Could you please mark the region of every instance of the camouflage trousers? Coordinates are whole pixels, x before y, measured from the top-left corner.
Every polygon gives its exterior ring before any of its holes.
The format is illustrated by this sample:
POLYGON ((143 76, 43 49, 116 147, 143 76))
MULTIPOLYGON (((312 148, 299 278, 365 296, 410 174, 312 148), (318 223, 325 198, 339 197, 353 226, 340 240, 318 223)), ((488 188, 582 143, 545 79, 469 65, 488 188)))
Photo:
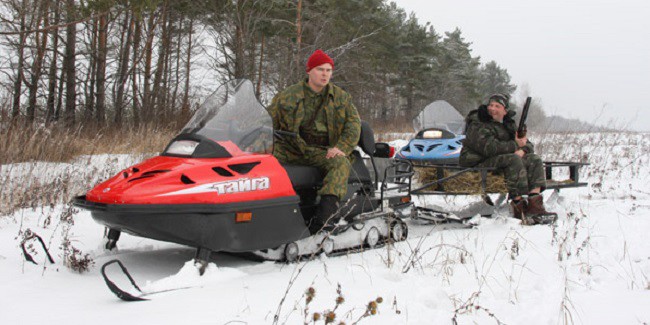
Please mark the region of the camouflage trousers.
POLYGON ((348 180, 351 168, 351 157, 338 156, 332 158, 326 159, 327 149, 316 147, 307 147, 304 156, 280 146, 276 145, 273 154, 281 163, 310 166, 315 167, 324 175, 323 185, 318 192, 319 195, 335 195, 341 200, 346 196, 348 180))
POLYGON ((511 197, 513 197, 527 194, 531 190, 538 187, 542 187, 542 191, 546 187, 546 183, 544 167, 542 159, 537 154, 527 154, 522 158, 513 153, 491 157, 478 164, 477 167, 494 167, 504 174, 507 188, 511 197))

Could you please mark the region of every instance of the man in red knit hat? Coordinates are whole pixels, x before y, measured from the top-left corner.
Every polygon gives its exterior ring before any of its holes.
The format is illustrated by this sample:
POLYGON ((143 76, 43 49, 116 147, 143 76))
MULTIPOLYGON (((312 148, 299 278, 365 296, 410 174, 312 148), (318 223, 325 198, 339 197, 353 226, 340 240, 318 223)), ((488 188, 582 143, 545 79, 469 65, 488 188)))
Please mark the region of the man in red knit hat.
POLYGON ((347 192, 347 183, 351 166, 351 154, 359 140, 361 129, 359 115, 348 93, 330 82, 334 66, 334 60, 319 48, 307 60, 306 68, 307 78, 302 81, 287 88, 275 96, 268 110, 272 117, 274 129, 294 133, 297 137, 276 142, 273 155, 282 163, 313 166, 319 169, 324 176, 323 185, 318 191, 320 202, 315 216, 308 225, 312 235, 322 229, 331 230, 339 217, 337 213, 340 201, 344 198, 347 192))

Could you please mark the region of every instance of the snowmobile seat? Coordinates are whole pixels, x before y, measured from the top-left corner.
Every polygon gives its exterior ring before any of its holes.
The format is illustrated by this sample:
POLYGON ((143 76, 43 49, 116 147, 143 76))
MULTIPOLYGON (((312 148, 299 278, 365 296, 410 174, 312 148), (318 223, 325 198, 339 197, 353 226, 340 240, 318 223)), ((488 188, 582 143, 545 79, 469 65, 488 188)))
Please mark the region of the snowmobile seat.
MULTIPOLYGON (((288 175, 295 190, 319 188, 322 184, 323 176, 317 168, 309 166, 298 165, 282 164, 288 175)), ((355 150, 352 154, 354 157, 354 162, 348 180, 348 184, 358 183, 365 184, 372 184, 372 179, 369 172, 363 162, 363 159, 358 151, 355 150)))
POLYGON ((375 148, 374 133, 368 122, 364 121, 361 121, 361 132, 359 140, 358 145, 363 151, 365 153, 370 156, 373 156, 375 152, 375 148))
MULTIPOLYGON (((308 189, 313 189, 322 186, 323 176, 316 167, 286 164, 282 164, 286 171, 295 190, 308 189)), ((363 162, 363 159, 356 149, 352 154, 354 160, 348 181, 348 184, 360 183, 365 184, 372 184, 372 179, 370 174, 363 162)), ((375 150, 374 133, 368 122, 361 120, 361 133, 358 145, 366 154, 373 155, 375 150)))
POLYGON ((294 189, 298 190, 305 189, 311 189, 315 188, 321 184, 323 177, 318 169, 314 167, 308 166, 298 165, 282 164, 288 175, 290 179, 294 189))
MULTIPOLYGON (((356 150, 351 154, 354 156, 354 160, 348 181, 348 184, 355 183, 367 184, 372 185, 372 179, 370 173, 363 160, 360 153, 356 150)), ((358 144, 358 147, 366 154, 371 157, 374 155, 375 151, 374 133, 368 122, 361 120, 361 132, 358 144)))
POLYGON ((354 159, 348 180, 348 184, 360 183, 363 184, 368 184, 372 185, 372 179, 370 173, 367 168, 361 155, 356 149, 352 154, 354 159))

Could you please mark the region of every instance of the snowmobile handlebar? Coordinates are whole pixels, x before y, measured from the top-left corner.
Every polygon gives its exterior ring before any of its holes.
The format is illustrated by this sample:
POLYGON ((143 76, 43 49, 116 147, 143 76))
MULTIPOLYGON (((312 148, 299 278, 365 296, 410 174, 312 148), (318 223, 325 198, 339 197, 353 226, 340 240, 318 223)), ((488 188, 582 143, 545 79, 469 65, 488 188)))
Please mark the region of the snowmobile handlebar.
POLYGON ((275 139, 279 141, 282 141, 288 143, 295 143, 295 142, 298 138, 298 134, 294 132, 285 131, 281 130, 274 130, 273 133, 275 139))
POLYGON ((285 131, 281 130, 274 130, 274 135, 281 138, 286 136, 287 137, 293 138, 297 138, 298 134, 294 132, 285 131))

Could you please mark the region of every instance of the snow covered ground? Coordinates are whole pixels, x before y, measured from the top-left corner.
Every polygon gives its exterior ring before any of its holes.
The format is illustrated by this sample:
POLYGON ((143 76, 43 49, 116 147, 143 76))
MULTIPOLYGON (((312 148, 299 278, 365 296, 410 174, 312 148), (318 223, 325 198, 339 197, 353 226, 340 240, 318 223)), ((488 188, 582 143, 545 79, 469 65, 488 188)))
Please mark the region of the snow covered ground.
MULTIPOLYGON (((311 323, 313 313, 335 310, 337 324, 451 324, 455 321, 459 324, 650 324, 650 192, 648 185, 650 170, 650 134, 596 134, 548 135, 535 139, 546 160, 574 160, 586 158, 592 165, 581 170, 582 180, 591 183, 587 188, 562 190, 559 201, 549 206, 561 215, 556 226, 524 226, 502 214, 490 219, 482 218, 480 226, 470 229, 439 229, 425 224, 410 222, 409 240, 363 253, 334 257, 321 256, 315 260, 288 265, 269 262, 256 262, 232 255, 215 254, 206 274, 201 277, 191 263, 194 253, 192 248, 125 235, 120 238, 117 252, 107 252, 102 248, 104 228, 92 221, 89 213, 60 204, 19 210, 0 218, 0 324, 111 324, 118 322, 141 324, 228 324, 311 323), (181 288, 185 289, 151 295, 149 301, 129 303, 119 300, 109 291, 100 274, 101 265, 116 258, 122 261, 145 292, 181 288), (26 247, 38 265, 25 261, 20 246, 27 230, 42 236, 56 263, 50 264, 36 240, 28 241, 26 247), (79 263, 94 261, 88 272, 77 273, 62 263, 64 255, 75 257, 79 263), (370 302, 379 299, 376 315, 364 315, 370 302), (313 287, 315 294, 310 304, 306 302, 306 292, 313 287), (336 301, 340 294, 344 299, 339 305, 336 301)), ((93 156, 81 158, 70 164, 21 164, 0 166, 0 177, 7 192, 28 182, 43 184, 67 178, 93 183, 134 162, 130 157, 93 156)), ((124 289, 130 285, 113 264, 106 271, 124 289)), ((71 192, 88 190, 82 184, 78 184, 71 192)))

